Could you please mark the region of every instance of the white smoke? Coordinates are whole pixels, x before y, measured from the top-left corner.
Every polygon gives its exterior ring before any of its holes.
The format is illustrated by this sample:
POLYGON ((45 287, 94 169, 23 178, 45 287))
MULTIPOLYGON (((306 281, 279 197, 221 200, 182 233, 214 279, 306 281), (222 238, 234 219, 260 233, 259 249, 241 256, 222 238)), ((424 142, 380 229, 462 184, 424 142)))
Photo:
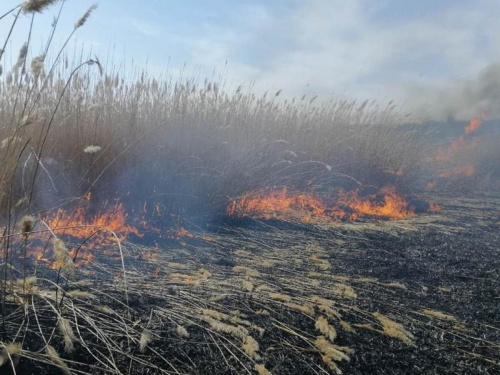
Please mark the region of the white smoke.
POLYGON ((410 88, 410 96, 415 111, 424 114, 430 119, 439 121, 444 120, 465 120, 482 115, 489 119, 500 119, 500 63, 492 63, 481 70, 475 80, 460 82, 455 82, 439 87, 431 87, 415 86, 410 88))

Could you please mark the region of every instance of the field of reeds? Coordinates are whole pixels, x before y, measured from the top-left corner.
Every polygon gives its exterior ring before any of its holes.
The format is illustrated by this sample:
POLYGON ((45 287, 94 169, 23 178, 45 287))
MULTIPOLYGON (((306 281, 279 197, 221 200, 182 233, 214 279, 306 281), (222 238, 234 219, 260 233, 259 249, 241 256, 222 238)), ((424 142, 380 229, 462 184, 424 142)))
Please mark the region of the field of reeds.
MULTIPOLYGON (((292 373, 385 373, 382 365, 400 374, 402 363, 412 363, 414 373, 439 366, 439 373, 493 373, 498 369, 499 331, 493 285, 498 279, 498 269, 485 258, 494 257, 499 238, 493 234, 497 210, 484 217, 477 201, 463 203, 450 198, 499 186, 499 134, 479 132, 496 124, 484 121, 456 124, 450 133, 448 124, 418 124, 391 102, 387 104, 303 97, 285 99, 280 91, 255 94, 251 86, 230 87, 225 80, 150 75, 146 72, 123 72, 97 58, 71 59, 67 46, 96 9, 92 8, 75 22, 75 29, 59 51, 51 45, 59 19, 47 27, 47 46, 35 52, 30 37, 14 57, 4 53, 12 34, 5 35, 0 55, 0 181, 1 275, 0 370, 16 374, 61 372, 66 374, 225 373, 287 374, 292 373), (315 205, 293 211, 293 217, 314 211, 314 226, 303 221, 274 224, 287 215, 273 215, 274 221, 241 214, 231 218, 227 210, 253 198, 285 192, 322 204, 343 196, 345 206, 355 198, 371 197, 370 214, 384 198, 383 189, 401 194, 427 214, 422 218, 408 208, 408 221, 384 223, 383 215, 352 222, 360 214, 352 208, 340 221, 319 220, 315 205), (445 279, 442 270, 448 266, 448 257, 436 261, 418 252, 421 232, 431 239, 420 246, 442 246, 453 252, 458 272, 467 272, 461 254, 451 245, 462 246, 470 261, 477 262, 475 271, 464 279, 445 279), (482 243, 466 240, 476 233, 490 236, 483 259, 475 250, 482 243), (460 213, 474 211, 475 229, 466 222, 473 219, 460 213), (472 304, 467 292, 483 295, 472 304), (447 208, 458 211, 447 216, 436 212, 447 208), (446 356, 436 356, 433 351, 447 349, 446 356), (473 312, 474 305, 491 312, 473 312), (431 209, 434 199, 444 207, 431 209), (437 278, 432 286, 424 276, 437 278), (466 301, 471 308, 459 310, 466 301)), ((60 6, 59 1, 30 0, 11 10, 0 9, 0 22, 11 22, 14 34, 18 17, 35 17, 49 6, 60 6)), ((496 197, 488 196, 486 205, 497 207, 496 197)))

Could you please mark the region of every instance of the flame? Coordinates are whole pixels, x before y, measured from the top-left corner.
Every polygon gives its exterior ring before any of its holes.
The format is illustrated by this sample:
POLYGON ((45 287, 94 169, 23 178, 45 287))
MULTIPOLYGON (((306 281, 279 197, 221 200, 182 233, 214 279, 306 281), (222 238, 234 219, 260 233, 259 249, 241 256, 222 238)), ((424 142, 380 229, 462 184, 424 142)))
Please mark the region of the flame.
POLYGON ((297 221, 305 223, 315 221, 315 219, 326 215, 327 208, 321 200, 311 195, 305 194, 289 194, 286 187, 279 190, 272 190, 267 194, 250 193, 246 194, 240 198, 231 202, 227 210, 228 215, 234 217, 240 217, 249 216, 258 219, 276 219, 286 221, 297 221))
MULTIPOLYGON (((117 203, 112 207, 105 209, 102 213, 91 216, 88 212, 88 206, 79 206, 73 210, 67 210, 60 209, 55 212, 50 213, 40 218, 45 222, 52 232, 58 236, 69 237, 78 241, 78 246, 69 249, 70 257, 75 260, 74 263, 75 267, 80 267, 93 261, 96 258, 92 251, 98 248, 104 253, 108 253, 106 249, 110 245, 116 244, 116 241, 122 242, 132 233, 141 236, 138 230, 134 227, 126 223, 127 216, 123 204, 117 203)), ((51 248, 38 246, 31 249, 29 255, 40 262, 47 263, 49 268, 56 269, 61 266, 54 259, 51 248)), ((44 238, 44 234, 40 234, 39 237, 46 242, 47 238, 44 238)))
POLYGON ((383 198, 383 202, 377 203, 372 202, 369 198, 365 199, 359 198, 357 191, 349 193, 343 197, 345 204, 355 211, 356 215, 363 216, 386 217, 392 219, 401 219, 415 215, 414 211, 408 204, 404 197, 397 193, 395 186, 387 186, 379 190, 383 198))
POLYGON ((475 149, 479 144, 480 140, 477 138, 471 138, 471 135, 477 131, 481 126, 483 122, 483 115, 479 117, 472 118, 469 123, 464 129, 464 134, 460 135, 460 137, 453 141, 447 149, 438 151, 435 158, 439 161, 449 161, 453 159, 460 153, 469 152, 475 149))
POLYGON ((414 215, 414 211, 403 197, 397 193, 395 187, 390 186, 380 189, 379 194, 359 198, 359 191, 343 192, 339 193, 339 199, 329 206, 318 197, 311 194, 299 193, 289 193, 287 189, 271 190, 266 193, 248 193, 238 199, 232 201, 229 205, 227 211, 228 216, 237 218, 248 217, 267 220, 274 219, 291 222, 312 223, 318 223, 323 221, 342 220, 355 220, 361 217, 366 216, 393 219, 401 219, 414 215))
POLYGON ((464 129, 465 133, 468 134, 473 133, 480 128, 483 122, 483 119, 479 117, 475 117, 477 118, 472 118, 469 124, 464 129))
POLYGON ((92 216, 88 215, 88 206, 79 206, 72 212, 61 209, 57 210, 56 213, 44 218, 43 219, 54 232, 59 235, 67 235, 77 239, 84 240, 91 239, 91 244, 101 246, 113 244, 117 240, 121 242, 133 233, 140 237, 139 231, 134 227, 126 223, 127 216, 124 207, 122 203, 118 203, 114 206, 99 214, 92 216))
POLYGON ((475 174, 475 170, 473 166, 471 165, 464 165, 466 166, 459 167, 449 170, 443 170, 439 172, 439 176, 442 177, 447 178, 460 176, 467 177, 471 177, 475 174))
POLYGON ((430 212, 437 213, 442 211, 442 207, 439 205, 433 202, 430 202, 429 209, 430 212))

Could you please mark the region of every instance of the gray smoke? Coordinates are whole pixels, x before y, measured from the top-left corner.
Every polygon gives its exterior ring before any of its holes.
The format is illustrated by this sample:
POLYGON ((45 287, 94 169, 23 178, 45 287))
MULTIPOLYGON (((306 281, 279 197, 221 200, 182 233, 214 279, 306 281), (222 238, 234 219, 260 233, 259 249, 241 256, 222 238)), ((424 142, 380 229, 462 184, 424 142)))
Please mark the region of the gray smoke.
POLYGON ((500 119, 500 63, 493 63, 486 67, 480 72, 475 80, 463 82, 454 82, 443 87, 433 88, 419 86, 410 88, 410 95, 416 111, 423 114, 430 119, 439 121, 446 120, 469 120, 470 118, 485 114, 488 119, 500 119))

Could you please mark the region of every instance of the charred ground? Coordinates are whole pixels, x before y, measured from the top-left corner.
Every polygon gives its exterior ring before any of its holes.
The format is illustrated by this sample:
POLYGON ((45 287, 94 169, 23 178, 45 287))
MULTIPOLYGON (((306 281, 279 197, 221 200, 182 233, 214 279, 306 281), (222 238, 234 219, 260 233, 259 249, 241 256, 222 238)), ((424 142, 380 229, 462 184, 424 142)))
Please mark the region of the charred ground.
MULTIPOLYGON (((440 214, 424 215, 396 221, 371 221, 322 226, 290 225, 259 221, 245 227, 227 225, 212 233, 190 233, 189 237, 159 241, 156 248, 135 243, 124 243, 129 310, 126 302, 120 262, 108 256, 97 256, 94 262, 79 270, 68 289, 90 292, 91 297, 66 296, 61 314, 67 318, 76 333, 75 352, 61 355, 71 369, 92 373, 125 372, 133 374, 159 373, 220 374, 253 373, 256 364, 261 364, 272 374, 319 374, 333 371, 324 360, 318 337, 326 335, 316 325, 322 315, 336 333, 336 337, 327 341, 341 349, 351 361, 335 359, 334 365, 347 374, 458 374, 496 374, 500 369, 497 358, 500 351, 499 293, 500 277, 499 237, 500 201, 498 197, 484 195, 473 199, 438 198, 443 210, 440 214), (259 345, 251 349, 246 336, 252 337, 259 345)), ((41 327, 53 327, 58 324, 46 312, 47 306, 59 300, 43 290, 44 281, 40 281, 39 289, 32 294, 41 327)), ((54 373, 54 366, 31 360, 22 356, 15 372, 19 374, 54 373)), ((29 322, 22 353, 35 352, 43 346, 37 325, 33 319, 29 322)), ((64 353, 64 337, 58 329, 43 332, 60 353, 64 353)), ((18 329, 23 317, 16 304, 12 304, 8 329, 18 329)))

